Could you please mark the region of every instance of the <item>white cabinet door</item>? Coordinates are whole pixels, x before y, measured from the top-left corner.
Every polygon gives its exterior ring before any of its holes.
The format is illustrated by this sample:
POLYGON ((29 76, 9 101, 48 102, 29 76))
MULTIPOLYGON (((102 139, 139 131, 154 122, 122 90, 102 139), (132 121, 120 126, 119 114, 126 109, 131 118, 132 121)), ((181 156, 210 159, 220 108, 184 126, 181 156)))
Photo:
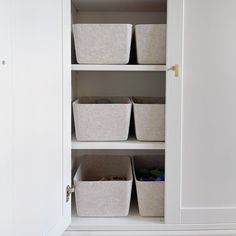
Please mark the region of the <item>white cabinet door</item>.
POLYGON ((182 33, 183 29, 183 0, 168 0, 167 3, 167 65, 168 71, 166 74, 166 137, 165 164, 166 170, 165 193, 165 222, 169 224, 175 224, 180 223, 180 206, 181 196, 180 191, 181 185, 180 181, 181 175, 181 135, 182 93, 182 65, 183 37, 182 33), (175 65, 178 65, 179 69, 179 75, 175 75, 171 68, 175 65))
POLYGON ((11 2, 10 0, 1 0, 0 3, 0 110, 1 108, 0 115, 0 186, 1 190, 0 205, 0 229, 1 235, 11 236, 12 222, 12 90, 11 65, 11 18, 10 14, 11 2))
POLYGON ((181 168, 182 172, 181 177, 181 223, 236 223, 236 218, 236 110, 235 106, 236 102, 236 78, 235 74, 236 64, 236 13, 235 15, 236 4, 236 0, 185 0, 183 6, 183 52, 182 56, 183 62, 182 91, 182 149, 181 168))
POLYGON ((59 236, 70 222, 70 202, 66 203, 66 187, 69 183, 70 174, 70 170, 66 169, 70 163, 70 156, 65 156, 63 129, 63 13, 64 0, 20 0, 13 0, 14 3, 12 7, 11 14, 14 29, 12 37, 13 41, 12 63, 13 81, 14 133, 13 137, 14 149, 13 187, 14 193, 13 195, 14 211, 13 227, 15 236, 49 236, 47 235, 59 236))

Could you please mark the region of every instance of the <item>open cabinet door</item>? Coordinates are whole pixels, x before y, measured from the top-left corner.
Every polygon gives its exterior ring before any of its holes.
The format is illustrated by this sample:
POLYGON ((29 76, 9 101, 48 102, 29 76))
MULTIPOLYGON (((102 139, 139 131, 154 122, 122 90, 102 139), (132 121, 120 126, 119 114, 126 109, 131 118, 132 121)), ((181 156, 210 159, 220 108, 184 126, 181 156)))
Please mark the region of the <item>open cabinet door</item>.
POLYGON ((13 179, 13 215, 13 228, 15 236, 46 236, 51 235, 56 236, 60 236, 70 222, 70 202, 66 202, 66 186, 70 184, 70 145, 64 134, 64 84, 65 74, 63 44, 63 34, 64 30, 63 21, 65 16, 63 10, 66 6, 69 14, 68 1, 62 0, 20 0, 12 0, 11 17, 13 21, 12 65, 13 79, 13 97, 14 119, 13 123, 14 129, 13 141, 14 145, 13 151, 14 156, 13 179))
POLYGON ((236 4, 236 0, 185 0, 183 3, 183 52, 182 57, 183 61, 182 82, 182 151, 181 168, 182 172, 181 177, 181 223, 236 223, 236 173, 235 169, 236 165, 236 78, 235 74, 236 62, 236 13, 235 15, 236 4))
POLYGON ((1 235, 11 236, 12 234, 12 169, 12 102, 12 88, 11 65, 11 17, 10 13, 11 7, 11 0, 1 0, 0 5, 0 106, 1 110, 0 115, 0 186, 1 190, 0 205, 0 229, 1 235))

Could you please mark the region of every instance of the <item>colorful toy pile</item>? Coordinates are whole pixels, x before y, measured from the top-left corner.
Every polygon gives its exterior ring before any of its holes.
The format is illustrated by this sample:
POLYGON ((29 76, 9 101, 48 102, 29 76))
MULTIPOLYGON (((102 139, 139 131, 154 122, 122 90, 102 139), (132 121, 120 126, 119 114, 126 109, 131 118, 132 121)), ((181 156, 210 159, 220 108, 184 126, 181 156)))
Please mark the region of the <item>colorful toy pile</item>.
POLYGON ((159 168, 151 168, 147 169, 141 169, 137 170, 136 176, 137 174, 137 179, 140 181, 165 181, 165 177, 164 170, 159 168))

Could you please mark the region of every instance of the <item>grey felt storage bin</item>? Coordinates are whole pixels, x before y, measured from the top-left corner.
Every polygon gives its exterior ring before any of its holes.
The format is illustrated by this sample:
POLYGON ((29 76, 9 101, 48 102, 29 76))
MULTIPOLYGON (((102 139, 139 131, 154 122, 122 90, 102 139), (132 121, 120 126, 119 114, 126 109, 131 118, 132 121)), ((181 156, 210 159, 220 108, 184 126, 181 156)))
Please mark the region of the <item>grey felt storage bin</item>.
POLYGON ((166 64, 166 24, 145 24, 143 25, 136 25, 135 28, 136 45, 137 51, 137 59, 139 64, 166 64))
POLYGON ((127 156, 101 156, 84 156, 76 173, 74 179, 75 191, 76 207, 78 216, 97 217, 122 216, 127 216, 129 212, 131 195, 132 183, 133 178, 132 175, 131 159, 127 156), (111 176, 118 176, 125 177, 127 180, 100 180, 111 176))
POLYGON ((132 28, 132 24, 73 24, 73 30, 75 46, 77 62, 81 64, 126 64, 129 62, 130 50, 131 46, 132 28))
POLYGON ((156 167, 165 169, 164 168, 164 156, 135 156, 133 159, 133 170, 135 178, 135 182, 137 194, 139 213, 142 216, 150 216, 163 217, 164 215, 164 190, 165 182, 163 181, 140 181, 138 180, 136 175, 136 171, 141 168, 151 168, 156 167))
POLYGON ((151 97, 134 97, 132 98, 133 102, 134 117, 135 123, 135 128, 136 138, 141 141, 164 141, 165 139, 165 98, 151 97))
POLYGON ((130 120, 132 103, 130 99, 125 97, 81 97, 74 101, 73 104, 74 120, 76 136, 77 140, 82 141, 122 141, 127 140, 129 131, 130 120))

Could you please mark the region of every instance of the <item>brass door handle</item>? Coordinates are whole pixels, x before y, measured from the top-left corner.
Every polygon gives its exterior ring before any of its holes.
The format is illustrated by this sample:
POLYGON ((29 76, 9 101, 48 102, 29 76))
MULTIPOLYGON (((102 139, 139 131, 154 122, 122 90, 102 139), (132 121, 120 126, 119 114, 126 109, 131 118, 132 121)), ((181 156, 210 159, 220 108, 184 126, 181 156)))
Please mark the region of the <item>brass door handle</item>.
POLYGON ((179 77, 179 66, 180 65, 176 64, 174 65, 167 70, 168 71, 174 71, 175 77, 179 77))

